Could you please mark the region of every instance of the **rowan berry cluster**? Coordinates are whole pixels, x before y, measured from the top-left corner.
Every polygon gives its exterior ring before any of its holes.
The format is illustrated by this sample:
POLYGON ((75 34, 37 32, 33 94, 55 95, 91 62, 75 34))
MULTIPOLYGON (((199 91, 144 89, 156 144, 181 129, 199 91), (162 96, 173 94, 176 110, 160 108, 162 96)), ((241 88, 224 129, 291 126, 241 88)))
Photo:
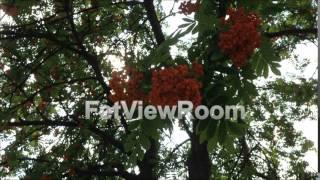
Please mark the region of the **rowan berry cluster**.
POLYGON ((144 93, 141 87, 144 77, 143 73, 131 68, 126 68, 126 70, 119 72, 114 72, 110 81, 109 82, 110 87, 113 89, 113 93, 110 98, 114 102, 123 100, 130 104, 134 100, 142 100, 154 105, 168 105, 170 106, 177 105, 177 101, 186 100, 192 101, 195 106, 200 105, 201 103, 202 97, 200 92, 202 85, 198 79, 204 74, 202 65, 198 63, 192 63, 192 68, 189 68, 188 65, 180 65, 173 67, 169 67, 164 69, 156 70, 152 71, 152 76, 151 89, 149 93, 144 93))
POLYGON ((130 104, 135 100, 145 100, 146 95, 145 94, 142 90, 141 86, 143 81, 144 77, 143 73, 135 69, 130 67, 126 67, 123 71, 117 72, 113 72, 109 84, 113 91, 113 93, 110 97, 110 99, 114 102, 121 101, 125 101, 130 104))
POLYGON ((200 91, 202 86, 201 82, 199 82, 197 78, 203 75, 202 65, 193 62, 193 68, 189 69, 187 65, 181 65, 174 67, 170 67, 165 69, 154 71, 152 75, 152 88, 149 95, 150 103, 154 105, 167 105, 171 106, 176 105, 179 100, 188 100, 192 102, 196 106, 201 104, 202 97, 200 91))
POLYGON ((189 15, 193 13, 193 12, 197 12, 198 11, 200 7, 200 3, 197 1, 196 3, 192 3, 191 0, 187 1, 189 2, 186 1, 182 2, 179 7, 179 9, 181 12, 182 13, 186 15, 189 15))
POLYGON ((198 78, 199 77, 203 76, 204 74, 204 72, 203 65, 195 61, 193 62, 192 63, 192 71, 194 74, 194 76, 198 78))
POLYGON ((230 26, 227 32, 221 32, 219 36, 219 47, 223 53, 229 56, 232 60, 234 64, 237 68, 241 68, 246 64, 247 60, 254 52, 254 50, 260 46, 261 34, 257 31, 261 23, 261 20, 257 14, 253 13, 246 14, 243 8, 235 9, 231 8, 227 10, 227 16, 222 19, 222 24, 226 26, 230 26))

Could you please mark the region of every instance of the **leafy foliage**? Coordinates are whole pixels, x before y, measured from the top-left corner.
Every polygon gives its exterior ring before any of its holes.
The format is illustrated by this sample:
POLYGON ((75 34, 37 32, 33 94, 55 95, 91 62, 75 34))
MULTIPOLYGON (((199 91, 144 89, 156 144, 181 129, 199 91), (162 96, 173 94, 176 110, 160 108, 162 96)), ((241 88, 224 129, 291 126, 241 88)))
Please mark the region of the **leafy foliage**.
POLYGON ((17 177, 27 179, 156 179, 160 178, 219 179, 311 179, 315 174, 307 171, 308 163, 303 160, 305 153, 313 149, 313 143, 294 129, 295 122, 313 117, 316 85, 315 79, 302 79, 291 81, 280 75, 281 61, 290 57, 297 44, 307 40, 315 42, 316 26, 315 18, 316 3, 309 1, 288 0, 274 1, 244 1, 200 0, 196 4, 183 2, 186 16, 182 16, 183 23, 172 33, 162 31, 162 21, 176 13, 166 14, 159 7, 165 2, 148 0, 140 1, 81 0, 48 0, 44 1, 2 0, 0 8, 4 16, 0 23, 0 142, 0 177, 17 177), (109 98, 112 91, 107 82, 112 76, 115 64, 134 67, 144 74, 146 78, 141 85, 144 91, 150 90, 152 71, 179 65, 190 65, 196 61, 204 66, 204 76, 198 79, 202 85, 202 104, 209 106, 218 105, 242 105, 246 107, 246 119, 206 120, 177 119, 155 120, 115 118, 106 121, 97 116, 92 116, 90 120, 85 119, 84 101, 95 99, 104 102, 112 103, 109 98), (259 30, 263 38, 261 44, 247 60, 247 64, 239 68, 235 66, 230 58, 218 47, 219 34, 227 29, 219 22, 225 17, 228 7, 237 8, 243 7, 245 11, 257 13, 263 21, 259 30), (188 134, 188 139, 173 148, 167 143, 176 128, 188 134), (188 34, 196 37, 187 42, 188 46, 178 47, 188 34), (175 57, 171 55, 172 48, 177 48, 179 52, 184 52, 175 57), (274 81, 266 81, 271 72, 277 77, 274 81), (289 168, 282 168, 285 160, 289 168), (261 78, 266 82, 259 86, 261 78), (191 4, 191 10, 184 6, 191 4))

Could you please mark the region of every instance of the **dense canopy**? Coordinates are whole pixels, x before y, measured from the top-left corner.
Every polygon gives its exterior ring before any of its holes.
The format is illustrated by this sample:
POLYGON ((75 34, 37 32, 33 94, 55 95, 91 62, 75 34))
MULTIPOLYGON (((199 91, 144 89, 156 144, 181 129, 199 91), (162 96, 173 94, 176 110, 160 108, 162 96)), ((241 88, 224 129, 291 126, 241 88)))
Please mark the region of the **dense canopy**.
POLYGON ((296 122, 315 118, 316 93, 316 78, 291 79, 281 74, 281 69, 286 68, 283 61, 288 60, 303 71, 309 61, 297 58, 294 52, 297 45, 303 43, 317 43, 316 14, 317 2, 313 0, 228 0, 167 1, 156 0, 1 0, 0 9, 0 172, 0 178, 17 177, 23 179, 122 179, 131 180, 178 179, 203 180, 214 179, 312 179, 315 175, 304 159, 306 152, 314 149, 313 143, 294 128, 296 122), (198 105, 214 106, 241 105, 246 108, 245 118, 213 120, 209 118, 204 120, 190 119, 187 115, 182 118, 157 118, 153 120, 140 119, 132 121, 123 117, 106 120, 97 115, 85 120, 85 104, 86 100, 97 100, 111 104, 119 100, 127 101, 142 100, 147 104, 160 105, 173 105, 179 100, 189 100, 198 105), (172 135, 177 131, 184 132, 188 138, 176 144, 172 135), (178 26, 167 22, 184 22, 178 26))

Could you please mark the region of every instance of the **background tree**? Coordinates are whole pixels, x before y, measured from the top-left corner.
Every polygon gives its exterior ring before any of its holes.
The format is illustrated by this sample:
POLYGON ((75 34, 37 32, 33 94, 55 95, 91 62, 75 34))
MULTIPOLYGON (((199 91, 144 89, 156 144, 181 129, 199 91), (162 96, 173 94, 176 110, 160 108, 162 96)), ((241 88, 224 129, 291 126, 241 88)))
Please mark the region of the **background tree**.
MULTIPOLYGON (((49 1, 39 1, 3 0, 0 8, 7 14, 2 18, 0 36, 1 42, 0 77, 1 135, 6 144, 1 159, 0 176, 18 176, 25 179, 39 178, 44 179, 153 179, 166 178, 171 172, 175 178, 204 179, 219 179, 223 178, 246 179, 250 178, 273 179, 287 178, 308 179, 315 175, 306 170, 307 164, 302 158, 306 152, 313 148, 312 142, 306 139, 293 128, 293 123, 302 119, 312 117, 312 109, 315 104, 315 79, 301 79, 297 82, 279 78, 257 87, 256 82, 271 73, 279 75, 280 61, 291 57, 295 46, 305 40, 316 42, 316 1, 270 1, 256 2, 236 0, 232 1, 215 1, 179 2, 179 12, 186 15, 185 23, 178 27, 177 31, 170 35, 162 30, 164 19, 177 13, 164 14, 162 7, 163 2, 150 0, 140 1, 61 0, 49 1), (84 104, 86 100, 95 99, 112 103, 112 97, 120 93, 111 83, 116 78, 120 82, 112 64, 119 60, 133 72, 127 69, 129 83, 119 89, 132 87, 124 98, 131 98, 140 91, 145 93, 138 96, 147 96, 150 92, 161 93, 169 84, 164 85, 155 92, 152 72, 163 73, 186 67, 192 73, 201 71, 203 66, 204 75, 192 79, 195 84, 190 92, 197 92, 197 81, 202 83, 201 94, 202 103, 208 106, 217 105, 244 105, 247 109, 246 119, 225 121, 179 119, 130 121, 126 118, 103 120, 96 116, 87 121, 84 117, 84 104), (165 145, 166 135, 177 124, 188 134, 189 139, 172 149, 165 145), (186 34, 193 34, 194 38, 178 50, 188 55, 172 56, 169 47, 178 46, 186 34), (290 168, 284 169, 280 166, 283 161, 288 162, 290 168)), ((182 76, 175 75, 180 80, 184 80, 182 76)), ((187 91, 187 86, 182 86, 183 90, 187 91)), ((159 101, 151 97, 151 102, 159 101)), ((182 92, 173 95, 180 96, 182 92)))

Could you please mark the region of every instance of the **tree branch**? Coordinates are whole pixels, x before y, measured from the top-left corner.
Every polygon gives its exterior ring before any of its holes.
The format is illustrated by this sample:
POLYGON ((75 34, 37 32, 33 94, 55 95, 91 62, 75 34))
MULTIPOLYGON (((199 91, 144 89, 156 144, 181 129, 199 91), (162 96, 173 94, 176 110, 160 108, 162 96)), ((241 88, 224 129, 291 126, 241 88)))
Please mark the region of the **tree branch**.
POLYGON ((5 30, 7 31, 0 31, 0 40, 10 39, 27 38, 33 38, 31 37, 40 38, 44 38, 49 40, 61 47, 69 50, 78 54, 78 55, 83 57, 93 69, 94 73, 95 74, 98 81, 102 87, 104 91, 107 96, 110 95, 111 88, 105 82, 99 66, 99 62, 97 56, 93 55, 88 52, 75 48, 62 41, 55 39, 53 35, 44 33, 40 33, 32 31, 21 31, 23 32, 15 31, 11 31, 5 30))
POLYGON ((78 124, 74 122, 60 121, 20 121, 18 122, 10 122, 0 123, 0 127, 15 127, 32 126, 61 126, 70 127, 74 127, 78 126, 78 124))
POLYGON ((173 148, 164 161, 166 163, 171 159, 176 151, 185 144, 191 140, 189 138, 185 140, 179 144, 174 148, 173 148))
POLYGON ((265 32, 264 35, 270 38, 273 38, 285 36, 297 36, 308 35, 312 35, 317 36, 317 28, 308 28, 306 29, 289 29, 276 32, 265 32))
POLYGON ((162 31, 161 25, 156 13, 154 3, 153 5, 153 0, 144 0, 143 4, 147 13, 147 17, 149 22, 150 23, 156 39, 158 45, 159 45, 165 41, 165 37, 162 31))
POLYGON ((77 44, 80 49, 78 52, 81 56, 83 56, 88 63, 92 68, 97 79, 99 83, 102 87, 104 91, 104 92, 107 96, 107 98, 110 94, 111 89, 106 83, 104 80, 100 67, 99 68, 100 64, 96 55, 88 52, 83 44, 83 43, 76 29, 73 16, 73 2, 71 1, 66 1, 65 5, 65 9, 68 19, 68 21, 71 27, 71 31, 75 39, 77 44))
MULTIPOLYGON (((47 120, 43 121, 26 121, 12 122, 8 122, 0 123, 0 127, 15 127, 34 126, 53 126, 58 127, 56 126, 73 127, 79 127, 79 123, 77 123, 81 121, 58 121, 47 120)), ((126 153, 123 146, 121 142, 117 140, 112 136, 107 134, 103 131, 94 126, 88 126, 87 128, 96 135, 101 138, 104 143, 113 145, 115 147, 121 151, 121 152, 126 153)))
POLYGON ((127 0, 120 0, 119 2, 115 2, 110 5, 119 5, 123 4, 128 6, 139 5, 143 3, 141 1, 127 0))
POLYGON ((35 97, 40 93, 45 91, 51 88, 61 85, 69 84, 73 84, 79 82, 88 81, 86 80, 91 80, 96 79, 93 77, 88 77, 84 78, 74 79, 73 80, 58 82, 51 84, 48 85, 43 87, 37 91, 32 94, 26 99, 19 104, 16 105, 10 108, 9 108, 8 112, 11 112, 17 108, 25 104, 30 101, 33 101, 34 97, 35 97))

